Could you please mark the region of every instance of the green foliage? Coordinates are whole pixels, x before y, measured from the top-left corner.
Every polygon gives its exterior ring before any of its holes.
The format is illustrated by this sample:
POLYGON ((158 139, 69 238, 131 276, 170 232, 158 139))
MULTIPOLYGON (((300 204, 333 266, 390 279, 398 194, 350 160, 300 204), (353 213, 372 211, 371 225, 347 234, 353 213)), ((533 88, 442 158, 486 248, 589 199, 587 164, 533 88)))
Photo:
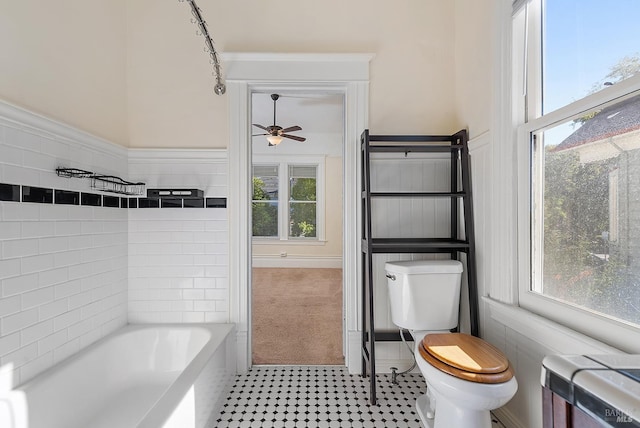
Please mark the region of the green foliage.
MULTIPOLYGON (((316 237, 316 178, 296 178, 291 181, 292 185, 290 191, 291 195, 290 206, 290 227, 289 236, 294 237, 305 237, 309 238, 316 237)), ((253 177, 252 229, 254 237, 278 237, 278 201, 272 199, 266 190, 264 181, 257 177, 253 177)))
POLYGON ((291 196, 290 207, 290 235, 294 237, 316 237, 316 203, 308 203, 316 201, 316 178, 297 178, 292 181, 292 185, 290 191, 291 196))
POLYGON ((259 178, 253 176, 253 201, 268 201, 270 202, 252 202, 252 232, 254 237, 270 237, 278 235, 278 206, 277 201, 270 201, 267 193, 264 189, 265 185, 264 181, 259 178))
POLYGON ((316 178, 297 178, 293 180, 293 184, 291 187, 291 200, 298 201, 316 201, 316 178))
POLYGON ((301 236, 310 237, 316 236, 315 235, 315 225, 311 223, 304 221, 301 222, 297 224, 301 231, 301 236))
POLYGON ((545 155, 544 224, 544 293, 577 304, 595 309, 612 306, 616 297, 610 292, 622 279, 622 267, 616 261, 614 256, 605 261, 602 255, 608 253, 607 245, 602 241, 602 232, 609 230, 609 171, 617 164, 617 159, 581 164, 575 152, 554 152, 552 148, 547 148, 545 155))

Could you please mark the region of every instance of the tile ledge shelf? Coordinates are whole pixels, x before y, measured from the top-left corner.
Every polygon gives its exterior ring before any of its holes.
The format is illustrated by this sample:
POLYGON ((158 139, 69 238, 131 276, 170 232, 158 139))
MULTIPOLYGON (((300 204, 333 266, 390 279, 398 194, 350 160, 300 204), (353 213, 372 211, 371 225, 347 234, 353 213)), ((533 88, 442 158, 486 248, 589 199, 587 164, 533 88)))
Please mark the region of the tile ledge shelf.
POLYGON ((124 197, 77 191, 4 183, 0 183, 0 202, 27 203, 34 203, 79 206, 90 206, 112 208, 210 208, 227 208, 227 197, 175 198, 168 199, 139 197, 124 197), (32 191, 37 191, 43 197, 32 197, 32 191), (25 199, 25 190, 29 196, 25 199))

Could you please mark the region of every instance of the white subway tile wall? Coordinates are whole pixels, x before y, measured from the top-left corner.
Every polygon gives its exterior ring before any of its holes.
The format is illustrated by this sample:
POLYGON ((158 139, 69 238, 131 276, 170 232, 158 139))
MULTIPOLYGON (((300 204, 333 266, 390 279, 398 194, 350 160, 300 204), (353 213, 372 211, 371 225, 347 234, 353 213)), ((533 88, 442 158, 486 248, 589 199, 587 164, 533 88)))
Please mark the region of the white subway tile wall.
MULTIPOLYGON (((146 208, 129 210, 129 322, 230 322, 228 274, 228 227, 227 210, 223 208, 146 208)), ((196 188, 204 191, 206 197, 227 197, 227 162, 225 153, 217 151, 197 151, 190 155, 188 151, 159 151, 136 152, 136 156, 129 162, 129 176, 134 180, 145 179, 148 188, 196 188)))
MULTIPOLYGON (((228 245, 228 222, 226 208, 143 208, 129 209, 0 201, 0 366, 12 365, 13 385, 20 384, 105 335, 130 322, 229 322, 228 245)), ((76 168, 146 182, 148 188, 199 188, 209 197, 223 198, 227 196, 227 160, 225 150, 128 150, 51 120, 30 113, 0 101, 0 183, 98 193, 90 187, 90 180, 57 177, 56 167, 76 168)))
MULTIPOLYGON (((127 244, 128 234, 127 209, 58 205, 38 203, 0 202, 0 366, 12 365, 13 385, 21 383, 127 323, 127 244)), ((127 172, 126 150, 85 134, 16 109, 8 116, 0 115, 0 182, 5 183, 91 192, 89 180, 61 178, 55 174, 55 167, 66 166, 122 176, 127 172)), ((3 105, 3 112, 7 113, 7 106, 3 105)))

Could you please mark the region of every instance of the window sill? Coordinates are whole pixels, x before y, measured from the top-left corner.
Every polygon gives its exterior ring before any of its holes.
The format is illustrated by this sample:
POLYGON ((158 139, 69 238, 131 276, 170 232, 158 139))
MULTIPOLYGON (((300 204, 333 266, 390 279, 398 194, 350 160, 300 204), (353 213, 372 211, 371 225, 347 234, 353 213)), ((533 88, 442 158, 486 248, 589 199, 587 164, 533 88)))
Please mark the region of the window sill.
POLYGON ((252 242, 253 245, 268 246, 280 246, 284 245, 305 246, 322 246, 326 245, 327 240, 285 240, 257 239, 253 239, 252 242))
POLYGON ((481 297, 489 310, 491 318, 501 324, 534 341, 539 343, 559 354, 573 354, 624 353, 619 350, 543 317, 517 306, 505 304, 489 297, 481 297))

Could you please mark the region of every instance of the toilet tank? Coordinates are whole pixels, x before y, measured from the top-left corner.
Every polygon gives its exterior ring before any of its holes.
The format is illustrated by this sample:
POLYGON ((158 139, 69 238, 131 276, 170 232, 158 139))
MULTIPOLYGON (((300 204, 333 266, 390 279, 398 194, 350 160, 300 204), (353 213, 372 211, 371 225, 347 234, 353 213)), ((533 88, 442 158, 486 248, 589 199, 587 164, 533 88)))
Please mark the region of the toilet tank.
POLYGON ((463 270, 461 262, 456 260, 417 260, 415 261, 405 261, 389 262, 385 264, 392 320, 395 325, 402 328, 416 330, 449 330, 455 328, 458 324, 461 275, 463 270))

